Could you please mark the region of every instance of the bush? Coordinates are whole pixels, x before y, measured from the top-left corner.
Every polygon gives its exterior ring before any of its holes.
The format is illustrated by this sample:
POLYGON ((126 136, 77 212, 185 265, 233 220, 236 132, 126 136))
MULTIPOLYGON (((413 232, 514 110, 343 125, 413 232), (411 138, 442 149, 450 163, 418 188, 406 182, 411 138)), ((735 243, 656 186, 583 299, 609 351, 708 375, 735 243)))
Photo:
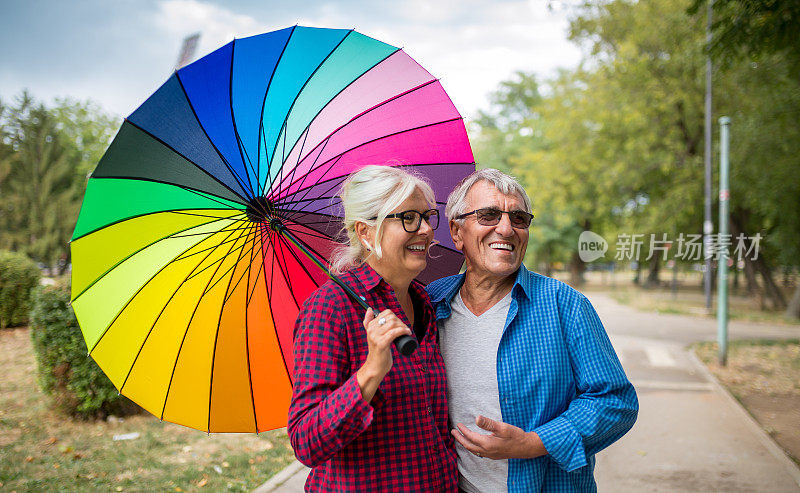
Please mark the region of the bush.
POLYGON ((70 304, 69 290, 63 287, 37 287, 33 293, 33 308, 31 312, 31 336, 38 365, 39 384, 43 391, 52 397, 57 408, 68 415, 81 418, 104 418, 110 414, 123 415, 138 412, 140 408, 120 394, 91 357, 87 356, 87 347, 70 304))
POLYGON ((31 290, 39 284, 40 273, 34 262, 23 254, 9 251, 0 251, 0 329, 12 326, 25 325, 28 321, 28 315, 30 308, 31 290))

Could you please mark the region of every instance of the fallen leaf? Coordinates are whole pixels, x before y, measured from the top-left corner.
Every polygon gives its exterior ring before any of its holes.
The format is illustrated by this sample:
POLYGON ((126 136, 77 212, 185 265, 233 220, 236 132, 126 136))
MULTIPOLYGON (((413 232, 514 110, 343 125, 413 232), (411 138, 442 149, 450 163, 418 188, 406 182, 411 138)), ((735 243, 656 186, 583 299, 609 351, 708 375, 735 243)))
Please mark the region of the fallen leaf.
POLYGON ((32 462, 34 458, 32 457, 34 456, 26 456, 25 458, 25 462, 29 462, 28 463, 32 462))
POLYGON ((208 483, 208 480, 206 476, 204 474, 204 477, 198 482, 197 486, 202 488, 203 487, 208 483))
POLYGON ((222 466, 226 468, 230 467, 230 464, 226 461, 225 460, 222 464, 222 466))
POLYGON ((55 444, 58 440, 57 437, 53 436, 50 436, 45 442, 46 445, 51 445, 55 444))

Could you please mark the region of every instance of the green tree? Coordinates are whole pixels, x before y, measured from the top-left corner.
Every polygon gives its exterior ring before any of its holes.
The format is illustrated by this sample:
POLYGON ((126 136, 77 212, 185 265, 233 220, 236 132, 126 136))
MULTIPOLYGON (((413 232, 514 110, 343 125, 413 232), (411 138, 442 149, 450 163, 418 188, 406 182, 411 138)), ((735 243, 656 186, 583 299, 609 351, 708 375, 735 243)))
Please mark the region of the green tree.
POLYGON ((110 120, 91 104, 61 101, 53 108, 48 108, 25 92, 17 98, 14 106, 6 107, 0 116, 3 143, 0 149, 0 196, 4 197, 0 204, 0 228, 4 233, 0 239, 0 247, 23 252, 35 260, 63 272, 69 260, 69 240, 77 218, 87 174, 109 140, 111 129, 110 120))

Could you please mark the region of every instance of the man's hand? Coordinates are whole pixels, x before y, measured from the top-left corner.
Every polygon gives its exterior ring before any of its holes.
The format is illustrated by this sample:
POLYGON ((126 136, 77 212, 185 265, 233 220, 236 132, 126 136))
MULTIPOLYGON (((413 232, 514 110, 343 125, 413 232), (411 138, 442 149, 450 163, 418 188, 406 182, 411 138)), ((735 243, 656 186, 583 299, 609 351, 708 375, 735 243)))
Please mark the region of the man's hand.
POLYGON ((456 429, 450 430, 454 437, 459 443, 472 453, 480 457, 495 459, 524 458, 533 458, 548 454, 538 435, 533 432, 526 432, 515 426, 478 415, 476 419, 476 425, 481 428, 492 433, 487 435, 472 431, 459 422, 456 429))

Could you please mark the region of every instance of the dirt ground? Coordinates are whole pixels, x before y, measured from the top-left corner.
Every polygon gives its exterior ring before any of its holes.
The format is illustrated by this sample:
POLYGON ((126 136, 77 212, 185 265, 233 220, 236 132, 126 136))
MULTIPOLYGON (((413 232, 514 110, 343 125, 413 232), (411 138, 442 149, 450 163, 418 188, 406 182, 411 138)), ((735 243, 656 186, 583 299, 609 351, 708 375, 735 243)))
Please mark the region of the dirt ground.
POLYGON ((52 410, 47 397, 40 391, 36 382, 36 366, 28 328, 0 330, 0 476, 0 491, 191 491, 208 490, 251 491, 289 463, 293 455, 284 429, 256 434, 208 434, 170 423, 163 423, 148 414, 97 421, 82 421, 69 419, 52 410), (119 435, 137 434, 135 439, 119 441, 119 435))
POLYGON ((728 364, 724 368, 717 363, 717 345, 709 343, 697 345, 697 353, 723 385, 732 393, 761 425, 792 458, 796 463, 800 464, 800 341, 735 341, 729 346, 728 364))

